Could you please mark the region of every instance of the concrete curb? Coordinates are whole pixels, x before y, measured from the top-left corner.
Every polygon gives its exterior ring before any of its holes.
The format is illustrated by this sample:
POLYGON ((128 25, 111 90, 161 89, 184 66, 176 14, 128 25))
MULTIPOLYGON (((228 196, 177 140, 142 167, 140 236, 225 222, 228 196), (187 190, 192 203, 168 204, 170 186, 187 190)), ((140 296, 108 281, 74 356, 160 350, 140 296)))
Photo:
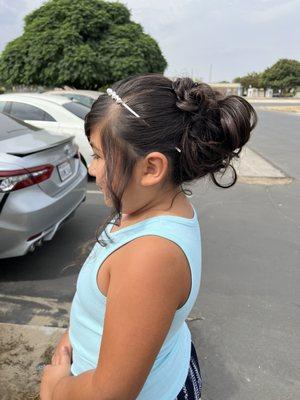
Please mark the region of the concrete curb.
POLYGON ((238 181, 241 183, 256 185, 263 185, 267 186, 278 185, 284 185, 292 183, 294 179, 289 177, 283 178, 278 178, 258 177, 253 177, 249 176, 249 177, 240 176, 239 178, 238 176, 238 181))
POLYGON ((244 147, 240 155, 240 159, 233 161, 233 165, 237 171, 238 177, 238 181, 242 183, 248 184, 265 185, 283 185, 292 183, 294 179, 287 174, 264 157, 259 154, 248 147, 244 147))

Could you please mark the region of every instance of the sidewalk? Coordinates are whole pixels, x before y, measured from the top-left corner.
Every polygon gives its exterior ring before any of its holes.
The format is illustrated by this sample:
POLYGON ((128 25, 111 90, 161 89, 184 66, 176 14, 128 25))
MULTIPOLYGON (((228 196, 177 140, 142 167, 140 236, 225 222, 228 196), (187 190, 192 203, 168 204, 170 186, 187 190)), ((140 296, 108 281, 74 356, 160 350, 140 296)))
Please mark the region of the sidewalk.
POLYGON ((246 100, 251 103, 283 103, 287 104, 292 103, 300 103, 300 98, 271 98, 249 97, 245 97, 246 100))

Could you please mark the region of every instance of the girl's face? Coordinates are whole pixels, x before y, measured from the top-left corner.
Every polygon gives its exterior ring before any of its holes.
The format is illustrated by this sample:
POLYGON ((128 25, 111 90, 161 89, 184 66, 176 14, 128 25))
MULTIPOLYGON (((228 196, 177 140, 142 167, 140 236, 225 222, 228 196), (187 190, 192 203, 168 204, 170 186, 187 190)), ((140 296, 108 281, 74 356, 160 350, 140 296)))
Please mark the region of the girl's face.
MULTIPOLYGON (((125 214, 131 214, 143 207, 148 202, 156 203, 165 194, 159 189, 166 176, 168 168, 168 162, 166 156, 159 152, 152 152, 145 157, 137 161, 130 180, 125 189, 122 198, 122 212, 125 214)), ((104 201, 107 206, 112 206, 113 204, 110 198, 106 183, 106 171, 105 160, 101 146, 99 127, 91 128, 90 141, 93 151, 93 162, 88 166, 89 174, 96 178, 96 184, 103 193, 104 197, 104 201)), ((115 176, 118 176, 117 170, 115 176)))
POLYGON ((105 176, 105 161, 101 147, 100 138, 99 134, 98 129, 94 129, 91 133, 90 138, 90 143, 93 151, 91 164, 89 164, 88 169, 89 175, 96 177, 96 184, 102 192, 104 196, 104 200, 107 205, 110 205, 109 199, 107 195, 105 176))

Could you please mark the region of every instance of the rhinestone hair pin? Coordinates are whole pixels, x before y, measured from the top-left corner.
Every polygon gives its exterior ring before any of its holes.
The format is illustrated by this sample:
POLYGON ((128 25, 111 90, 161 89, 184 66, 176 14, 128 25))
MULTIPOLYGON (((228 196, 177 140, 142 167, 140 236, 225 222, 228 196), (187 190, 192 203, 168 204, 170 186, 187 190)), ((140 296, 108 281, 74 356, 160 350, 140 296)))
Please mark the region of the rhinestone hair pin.
POLYGON ((117 103, 121 104, 133 114, 137 117, 140 118, 140 116, 125 103, 117 94, 117 93, 110 88, 107 89, 107 94, 113 98, 117 103))
MULTIPOLYGON (((116 95, 118 94, 110 88, 109 87, 106 91, 108 95, 114 99, 118 104, 121 104, 129 111, 134 115, 139 118, 141 117, 133 110, 122 100, 120 96, 116 95)), ((182 150, 177 147, 174 148, 177 150, 180 154, 182 150)))

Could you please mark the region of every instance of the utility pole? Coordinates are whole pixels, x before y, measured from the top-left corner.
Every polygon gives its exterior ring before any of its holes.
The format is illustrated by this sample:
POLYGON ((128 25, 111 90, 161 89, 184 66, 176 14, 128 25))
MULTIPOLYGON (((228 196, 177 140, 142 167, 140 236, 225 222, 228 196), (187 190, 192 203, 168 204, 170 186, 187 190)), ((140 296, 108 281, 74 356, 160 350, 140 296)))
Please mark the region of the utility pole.
POLYGON ((212 69, 213 65, 211 64, 210 63, 209 76, 209 83, 213 82, 212 81, 212 69))

